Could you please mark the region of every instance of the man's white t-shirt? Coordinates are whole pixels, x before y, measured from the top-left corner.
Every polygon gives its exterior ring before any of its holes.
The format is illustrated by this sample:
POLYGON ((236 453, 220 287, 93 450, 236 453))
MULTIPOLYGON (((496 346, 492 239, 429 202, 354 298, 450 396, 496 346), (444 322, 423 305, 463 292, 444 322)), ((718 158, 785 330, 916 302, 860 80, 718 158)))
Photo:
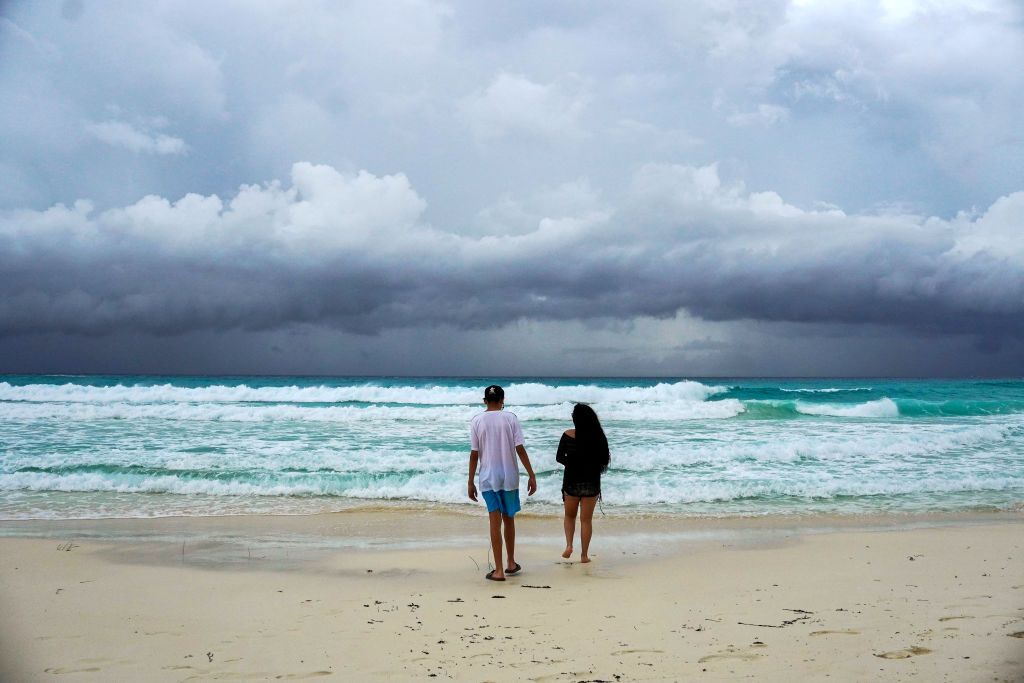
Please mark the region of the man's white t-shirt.
POLYGON ((519 486, 519 470, 515 448, 524 443, 519 420, 515 414, 501 410, 481 412, 471 420, 471 449, 479 452, 479 490, 487 491, 517 490, 519 486))

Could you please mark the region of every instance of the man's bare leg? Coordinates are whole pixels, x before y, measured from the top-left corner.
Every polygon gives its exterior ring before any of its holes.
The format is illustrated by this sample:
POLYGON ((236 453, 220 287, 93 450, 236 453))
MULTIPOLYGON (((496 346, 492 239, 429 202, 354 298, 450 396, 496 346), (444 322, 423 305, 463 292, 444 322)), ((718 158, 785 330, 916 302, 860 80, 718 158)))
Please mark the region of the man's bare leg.
POLYGON ((577 513, 581 499, 573 496, 564 495, 564 518, 563 523, 566 540, 566 547, 562 555, 563 558, 569 558, 573 550, 573 543, 577 513))
POLYGON ((515 544, 515 522, 513 517, 503 514, 502 518, 504 530, 504 537, 507 559, 506 571, 514 571, 516 567, 516 563, 514 558, 515 544))
POLYGON ((495 564, 495 569, 492 575, 493 579, 500 579, 504 578, 504 569, 502 547, 502 514, 497 510, 489 513, 490 538, 495 564))
POLYGON ((597 496, 580 498, 581 554, 581 562, 585 563, 590 562, 588 552, 592 534, 592 520, 594 511, 598 500, 597 496))

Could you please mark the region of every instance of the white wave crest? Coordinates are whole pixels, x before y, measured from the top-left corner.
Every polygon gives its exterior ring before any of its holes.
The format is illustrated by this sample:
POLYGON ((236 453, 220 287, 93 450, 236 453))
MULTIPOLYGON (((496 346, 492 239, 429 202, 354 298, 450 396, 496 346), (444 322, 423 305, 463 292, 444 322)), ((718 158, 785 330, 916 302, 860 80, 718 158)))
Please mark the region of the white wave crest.
MULTIPOLYGON (((638 473, 654 473, 695 466, 729 468, 742 477, 745 462, 747 467, 771 468, 793 464, 805 471, 824 466, 841 473, 852 467, 863 467, 866 462, 888 461, 893 463, 921 457, 944 457, 948 454, 966 450, 972 453, 987 453, 986 458, 995 459, 1002 453, 1013 453, 1019 447, 1012 435, 1013 428, 1005 425, 989 424, 969 427, 937 425, 927 430, 918 426, 899 429, 880 427, 876 429, 836 430, 823 434, 817 431, 798 431, 776 432, 767 437, 757 434, 726 432, 700 441, 641 443, 613 447, 613 465, 617 470, 638 473)), ((964 466, 971 466, 972 459, 961 457, 956 460, 964 466)))
MULTIPOLYGON (((211 422, 325 422, 334 423, 416 421, 466 425, 482 408, 474 405, 416 405, 316 406, 296 404, 251 403, 247 404, 215 403, 61 403, 11 402, 0 405, 0 418, 21 421, 55 419, 79 421, 148 419, 211 422)), ((591 404, 604 421, 619 420, 644 421, 698 419, 719 419, 733 417, 744 411, 743 404, 734 398, 717 401, 670 401, 659 403, 612 402, 591 404)), ((523 422, 538 421, 569 421, 573 403, 559 403, 552 405, 509 407, 523 422)))
POLYGON ((780 388, 780 391, 788 393, 827 393, 850 392, 872 391, 872 389, 867 387, 853 387, 849 388, 797 388, 793 389, 789 388, 780 388))
MULTIPOLYGON (((619 401, 590 403, 603 422, 618 421, 645 422, 652 421, 673 421, 695 419, 724 419, 734 417, 746 411, 743 405, 737 398, 710 401, 698 400, 676 400, 657 402, 633 402, 619 401)), ((566 402, 557 405, 512 407, 511 409, 523 422, 540 420, 566 421, 570 419, 574 403, 566 402)))
POLYGON ((462 406, 447 407, 435 406, 411 407, 370 405, 365 407, 347 406, 308 406, 289 404, 158 403, 150 404, 120 403, 103 404, 10 403, 0 407, 0 417, 11 420, 61 419, 82 421, 101 420, 133 420, 144 419, 223 422, 333 422, 338 423, 374 421, 421 420, 467 423, 479 411, 476 407, 462 406))
MULTIPOLYGON (((403 386, 387 386, 371 383, 363 385, 334 387, 323 385, 317 386, 253 387, 243 384, 233 386, 183 387, 172 384, 93 386, 70 383, 56 384, 11 385, 7 382, 0 382, 0 401, 48 402, 106 404, 113 403, 152 404, 157 403, 365 403, 431 405, 481 405, 483 387, 465 385, 403 386)), ((726 387, 711 387, 691 380, 672 383, 660 383, 653 386, 609 387, 587 384, 568 386, 555 386, 536 382, 514 383, 505 388, 508 406, 539 405, 568 402, 624 402, 701 401, 724 391, 726 387)))
POLYGON ((602 482, 602 495, 606 506, 640 506, 654 504, 680 505, 731 502, 746 499, 773 499, 783 496, 799 499, 833 500, 837 498, 876 496, 936 495, 969 492, 1004 492, 1018 490, 1024 483, 1024 478, 1005 476, 975 476, 969 475, 953 481, 942 477, 917 477, 902 481, 892 478, 885 481, 851 478, 793 478, 789 480, 768 481, 752 479, 692 481, 685 487, 668 482, 634 477, 615 482, 602 482))
POLYGON ((506 403, 518 405, 536 405, 566 402, 582 402, 590 404, 620 402, 695 402, 706 401, 709 397, 728 391, 727 387, 719 386, 708 386, 698 382, 685 380, 673 383, 659 383, 651 387, 637 386, 616 388, 593 385, 553 386, 540 383, 514 383, 506 387, 506 403))
MULTIPOLYGON (((863 477, 850 472, 845 476, 799 476, 765 480, 752 471, 736 471, 725 477, 695 477, 682 473, 652 478, 635 474, 609 474, 601 481, 605 505, 629 506, 659 503, 668 504, 711 503, 784 496, 806 499, 829 499, 854 496, 894 496, 982 491, 1019 491, 1024 485, 1024 477, 1004 474, 966 474, 953 480, 943 476, 863 477)), ((445 503, 466 503, 463 473, 424 473, 402 478, 361 479, 341 485, 332 478, 273 479, 261 482, 179 478, 172 475, 145 477, 118 476, 112 477, 91 473, 61 475, 45 473, 23 473, 0 475, 0 491, 35 491, 133 493, 162 493, 234 497, 336 497, 385 500, 406 500, 445 503)), ((559 503, 559 475, 547 474, 539 477, 539 491, 529 501, 559 503)))
POLYGON ((293 484, 281 482, 273 484, 202 479, 184 479, 169 475, 147 477, 126 475, 112 476, 95 473, 54 474, 46 473, 14 473, 0 476, 0 490, 55 491, 71 492, 166 493, 219 495, 227 496, 250 495, 276 496, 285 495, 326 495, 332 493, 323 486, 313 485, 307 481, 293 484))
POLYGON ((897 404, 886 396, 878 400, 854 405, 830 404, 807 404, 798 402, 795 407, 798 412, 809 415, 843 417, 892 418, 900 416, 897 404))

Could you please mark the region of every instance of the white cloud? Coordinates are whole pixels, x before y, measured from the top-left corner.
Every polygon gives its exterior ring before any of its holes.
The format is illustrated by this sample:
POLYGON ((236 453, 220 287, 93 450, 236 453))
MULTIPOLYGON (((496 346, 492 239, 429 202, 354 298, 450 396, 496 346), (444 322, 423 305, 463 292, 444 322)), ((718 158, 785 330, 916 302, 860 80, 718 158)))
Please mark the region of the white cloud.
POLYGON ((737 126, 746 126, 758 124, 768 127, 784 122, 789 118, 789 112, 788 108, 776 105, 764 104, 759 104, 755 111, 735 114, 728 117, 728 122, 737 126))
POLYGON ((964 260, 980 254, 986 254, 1015 264, 1019 267, 1024 267, 1024 196, 1024 190, 999 199, 994 203, 980 216, 973 220, 967 214, 962 214, 954 220, 958 226, 957 243, 951 253, 964 260))
POLYGON ((498 201, 478 212, 475 222, 476 235, 520 235, 536 231, 543 221, 558 220, 566 217, 593 220, 599 217, 607 218, 608 208, 598 194, 584 178, 546 191, 539 192, 522 200, 505 193, 498 201))
POLYGON ((308 262, 325 262, 348 250, 385 255, 400 246, 407 249, 421 246, 429 237, 428 229, 417 222, 426 205, 402 174, 378 177, 363 170, 356 174, 343 174, 329 166, 296 163, 291 172, 292 187, 286 188, 276 181, 263 186, 244 185, 227 204, 215 195, 189 194, 174 202, 151 195, 127 207, 109 210, 84 224, 75 222, 75 232, 90 231, 100 242, 128 238, 172 252, 198 256, 254 255, 282 262, 297 256, 308 262))
POLYGON ((330 166, 299 163, 293 168, 292 177, 298 200, 289 208, 289 226, 278 226, 277 236, 293 248, 312 251, 326 249, 331 252, 346 248, 359 247, 383 253, 410 251, 422 248, 431 235, 429 229, 418 222, 427 204, 413 189, 404 173, 379 177, 365 171, 352 175, 341 174, 330 166))
POLYGON ((517 135, 546 138, 575 137, 583 134, 578 119, 586 107, 588 99, 584 92, 569 93, 553 84, 540 84, 532 81, 526 76, 502 72, 482 91, 465 99, 461 104, 462 115, 468 122, 477 138, 482 140, 517 135))
POLYGON ((122 147, 136 153, 147 153, 161 155, 180 155, 187 152, 187 146, 182 139, 158 133, 154 134, 142 132, 126 122, 112 120, 104 122, 90 122, 85 124, 85 130, 97 139, 110 145, 122 147))

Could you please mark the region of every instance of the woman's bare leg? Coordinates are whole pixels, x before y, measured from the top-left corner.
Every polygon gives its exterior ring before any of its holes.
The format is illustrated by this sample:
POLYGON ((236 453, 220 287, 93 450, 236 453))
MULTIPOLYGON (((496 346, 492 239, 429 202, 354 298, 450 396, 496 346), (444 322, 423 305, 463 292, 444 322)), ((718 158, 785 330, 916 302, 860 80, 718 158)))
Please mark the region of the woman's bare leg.
POLYGON ((573 542, 577 512, 581 499, 578 497, 564 495, 564 510, 565 510, 563 523, 566 540, 566 547, 562 555, 563 558, 569 558, 573 550, 573 542))
POLYGON ((578 499, 580 503, 581 553, 581 562, 590 562, 588 552, 592 534, 592 520, 594 511, 598 500, 597 496, 578 499))

